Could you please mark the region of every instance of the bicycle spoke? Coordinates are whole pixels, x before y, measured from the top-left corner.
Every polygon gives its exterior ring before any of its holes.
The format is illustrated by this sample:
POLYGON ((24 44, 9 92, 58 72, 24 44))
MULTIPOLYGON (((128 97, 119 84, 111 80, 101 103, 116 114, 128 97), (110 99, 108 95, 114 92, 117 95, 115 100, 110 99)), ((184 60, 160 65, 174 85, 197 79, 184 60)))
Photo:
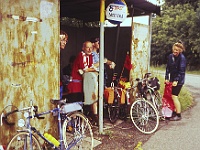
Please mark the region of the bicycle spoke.
POLYGON ((30 143, 30 138, 29 133, 25 132, 20 132, 18 133, 12 138, 7 147, 7 150, 41 150, 40 144, 39 143, 35 136, 32 136, 32 147, 30 143))
POLYGON ((73 150, 82 150, 87 149, 89 150, 93 148, 93 135, 91 127, 89 121, 86 117, 81 114, 77 112, 70 115, 69 119, 64 121, 63 126, 63 136, 65 147, 69 149, 69 148, 73 150))

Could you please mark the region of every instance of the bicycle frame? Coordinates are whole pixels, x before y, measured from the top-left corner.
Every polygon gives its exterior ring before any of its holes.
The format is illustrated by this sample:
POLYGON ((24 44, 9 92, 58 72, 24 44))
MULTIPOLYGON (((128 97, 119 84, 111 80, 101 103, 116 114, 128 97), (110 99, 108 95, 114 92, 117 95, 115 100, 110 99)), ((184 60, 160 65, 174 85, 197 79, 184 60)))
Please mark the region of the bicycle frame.
MULTIPOLYGON (((52 145, 50 146, 55 148, 55 150, 60 150, 58 149, 62 150, 64 149, 63 138, 62 131, 61 116, 61 110, 59 105, 58 104, 57 108, 55 108, 51 110, 37 114, 37 118, 38 117, 52 113, 58 113, 58 118, 57 116, 58 120, 58 125, 59 135, 60 139, 59 137, 60 144, 60 148, 56 148, 54 144, 53 144, 49 141, 35 128, 30 125, 30 119, 33 117, 31 116, 30 116, 27 118, 29 123, 28 124, 28 128, 32 131, 37 132, 35 133, 39 136, 49 144, 52 145)), ((32 134, 32 132, 30 132, 30 137, 32 134)))
MULTIPOLYGON (((51 110, 37 114, 37 118, 38 117, 48 114, 53 113, 57 113, 58 117, 57 116, 58 120, 58 125, 59 135, 60 139, 59 137, 60 144, 59 148, 55 147, 55 145, 53 144, 48 140, 37 130, 33 127, 31 127, 32 132, 33 131, 44 140, 53 147, 56 149, 54 150, 63 150, 64 148, 63 138, 62 131, 62 126, 61 119, 62 121, 61 113, 62 115, 60 106, 58 103, 57 108, 55 108, 51 110)), ((74 146, 80 141, 82 137, 78 139, 72 143, 69 143, 68 147, 65 149, 68 150, 70 149, 74 146)), ((67 116, 67 114, 65 114, 65 118, 63 119, 68 119, 67 116)), ((29 117, 28 118, 29 122, 32 117, 33 116, 31 116, 29 117)), ((30 124, 29 125, 30 127, 30 124)), ((31 135, 31 132, 30 133, 31 135)))
MULTIPOLYGON (((32 101, 30 107, 24 108, 10 112, 7 115, 7 116, 13 113, 17 112, 21 112, 25 111, 26 115, 24 113, 24 115, 26 118, 25 124, 23 124, 19 127, 25 127, 25 129, 19 130, 17 131, 20 132, 27 132, 29 135, 30 139, 29 143, 31 150, 33 150, 32 140, 33 138, 33 133, 37 134, 40 137, 52 147, 56 150, 64 150, 64 149, 68 150, 77 144, 82 138, 82 136, 81 136, 71 143, 69 143, 67 148, 65 148, 63 139, 62 124, 61 120, 67 119, 69 120, 68 116, 67 116, 70 112, 74 112, 82 109, 82 107, 76 108, 71 109, 69 112, 65 112, 65 110, 63 110, 64 107, 61 108, 60 105, 63 102, 55 102, 55 104, 52 100, 52 103, 57 105, 57 107, 53 109, 44 112, 38 113, 37 112, 37 106, 32 106, 32 101), (59 133, 59 137, 60 145, 57 147, 35 128, 36 127, 31 126, 30 120, 36 117, 36 118, 40 119, 44 119, 44 117, 40 117, 49 114, 51 114, 49 113, 53 113, 57 114, 58 126, 59 133)), ((82 104, 82 102, 78 102, 76 103, 82 104)), ((14 125, 14 123, 10 123, 10 125, 14 125)), ((75 103, 70 103, 72 104, 77 104, 75 103)), ((68 109, 70 106, 69 104, 68 109)), ((77 105, 73 106, 75 107, 77 105)), ((8 121, 6 120, 5 120, 6 122, 8 121)), ((26 145, 23 146, 26 147, 26 145)), ((60 101, 59 99, 58 101, 60 101)))

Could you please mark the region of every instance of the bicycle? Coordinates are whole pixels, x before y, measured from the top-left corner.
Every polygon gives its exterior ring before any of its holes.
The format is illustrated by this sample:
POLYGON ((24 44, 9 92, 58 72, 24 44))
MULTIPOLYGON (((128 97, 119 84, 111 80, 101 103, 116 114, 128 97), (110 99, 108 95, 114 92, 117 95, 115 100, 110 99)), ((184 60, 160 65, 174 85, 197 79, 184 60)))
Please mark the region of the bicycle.
POLYGON ((160 117, 162 116, 162 97, 159 91, 160 87, 160 84, 158 79, 156 78, 158 77, 150 77, 153 75, 150 73, 146 73, 143 79, 142 80, 144 88, 143 86, 144 91, 143 89, 144 98, 152 103, 155 108, 156 108, 158 112, 160 117))
MULTIPOLYGON (((24 127, 24 130, 19 130, 17 134, 13 136, 9 143, 8 142, 7 150, 11 150, 15 149, 22 150, 42 150, 41 146, 38 139, 39 137, 43 139, 50 147, 56 150, 83 149, 93 150, 93 134, 90 123, 86 117, 85 117, 81 111, 83 102, 66 103, 65 100, 50 100, 51 103, 57 106, 54 109, 39 113, 38 113, 38 106, 33 106, 32 99, 30 106, 25 108, 15 110, 2 115, 2 119, 9 125, 14 125, 15 123, 9 121, 9 116, 14 113, 19 112, 24 112, 25 122, 23 119, 19 119, 18 123, 19 127, 24 127), (30 124, 30 120, 34 118, 43 119, 41 116, 46 115, 52 113, 56 116, 58 120, 59 140, 57 140, 53 137, 49 138, 46 136, 40 133, 41 132, 30 124)), ((43 149, 47 149, 44 146, 43 149)), ((49 150, 49 146, 48 149, 49 150)))
POLYGON ((145 134, 150 134, 156 131, 158 127, 159 123, 159 117, 157 109, 154 106, 151 102, 146 99, 145 100, 144 90, 145 92, 144 87, 145 87, 142 81, 138 78, 136 79, 137 83, 137 84, 133 86, 132 87, 133 90, 137 89, 135 96, 135 100, 132 104, 130 109, 130 113, 131 119, 135 127, 141 132, 145 134))
POLYGON ((123 89, 119 87, 113 87, 114 89, 114 99, 113 103, 107 104, 107 110, 109 119, 111 123, 115 123, 118 118, 121 119, 126 119, 128 116, 129 115, 128 108, 130 104, 130 99, 129 95, 130 89, 123 89), (125 95, 124 98, 125 98, 124 102, 121 102, 122 94, 122 92, 124 92, 123 94, 125 95))
POLYGON ((110 122, 113 123, 119 118, 121 117, 124 119, 128 117, 129 114, 130 116, 130 117, 135 127, 141 132, 145 134, 150 134, 156 131, 158 127, 159 123, 159 116, 157 111, 153 104, 145 99, 143 82, 138 77, 136 80, 136 84, 131 87, 127 88, 125 88, 126 94, 125 99, 125 103, 123 106, 120 102, 120 100, 121 96, 119 92, 123 88, 116 86, 113 85, 115 84, 111 84, 111 87, 113 87, 114 93, 114 101, 107 106, 110 122), (130 106, 130 95, 132 89, 136 92, 135 101, 130 106), (130 111, 129 109, 128 107, 130 107, 130 111))
MULTIPOLYGON (((107 97, 106 99, 104 95, 104 98, 105 102, 104 106, 107 110, 108 114, 108 117, 111 123, 115 123, 116 122, 118 118, 123 120, 127 118, 129 115, 129 110, 128 112, 130 105, 130 92, 131 88, 129 87, 125 87, 123 88, 119 86, 117 76, 116 78, 117 74, 115 72, 113 75, 113 79, 111 83, 111 87, 109 87, 113 95, 111 102, 107 97)), ((105 95, 105 93, 103 94, 105 95)))

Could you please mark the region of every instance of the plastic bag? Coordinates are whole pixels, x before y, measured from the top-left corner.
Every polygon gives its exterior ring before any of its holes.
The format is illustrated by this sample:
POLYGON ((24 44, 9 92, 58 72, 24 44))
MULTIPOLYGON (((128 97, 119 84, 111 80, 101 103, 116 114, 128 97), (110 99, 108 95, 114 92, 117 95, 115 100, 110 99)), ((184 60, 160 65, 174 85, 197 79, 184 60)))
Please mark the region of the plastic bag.
POLYGON ((165 83, 165 87, 163 96, 162 101, 162 113, 164 117, 171 117, 172 113, 173 112, 175 108, 174 103, 172 97, 172 93, 171 95, 172 91, 172 84, 170 81, 169 83, 165 83))

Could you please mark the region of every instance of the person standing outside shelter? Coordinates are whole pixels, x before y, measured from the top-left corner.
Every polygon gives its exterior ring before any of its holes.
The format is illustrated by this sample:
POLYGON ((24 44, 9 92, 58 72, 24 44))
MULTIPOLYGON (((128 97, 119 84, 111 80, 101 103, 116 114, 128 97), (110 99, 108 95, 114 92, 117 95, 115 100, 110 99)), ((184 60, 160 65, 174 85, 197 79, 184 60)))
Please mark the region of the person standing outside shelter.
POLYGON ((60 99, 62 99, 63 89, 64 83, 65 81, 64 80, 63 73, 63 69, 62 71, 63 68, 62 63, 64 62, 62 62, 64 58, 63 57, 62 52, 65 48, 66 45, 68 41, 68 34, 65 32, 61 30, 60 31, 60 99))
POLYGON ((165 82, 168 83, 168 82, 172 82, 172 98, 175 106, 175 110, 174 115, 169 119, 172 121, 176 121, 181 120, 181 106, 178 96, 185 81, 186 62, 186 59, 182 52, 185 50, 183 43, 180 41, 176 43, 175 43, 172 48, 172 53, 168 56, 168 60, 166 68, 165 78, 165 82))

